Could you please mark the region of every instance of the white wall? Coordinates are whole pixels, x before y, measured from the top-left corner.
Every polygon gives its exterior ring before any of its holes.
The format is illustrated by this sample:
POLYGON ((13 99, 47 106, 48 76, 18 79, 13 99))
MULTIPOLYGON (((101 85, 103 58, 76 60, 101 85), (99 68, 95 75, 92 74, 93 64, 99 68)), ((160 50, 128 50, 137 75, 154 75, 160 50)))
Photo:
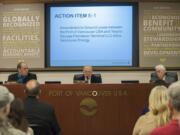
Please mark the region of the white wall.
MULTIPOLYGON (((152 71, 101 71, 96 73, 101 73, 102 77, 103 84, 104 83, 120 83, 122 79, 123 80, 138 80, 142 83, 148 83, 150 78, 150 73, 154 72, 152 71)), ((35 72, 37 75, 38 79, 40 83, 44 83, 46 81, 60 81, 65 84, 73 83, 73 78, 74 74, 80 73, 82 72, 35 72)), ((6 81, 9 74, 11 74, 11 72, 2 72, 4 73, 0 73, 0 81, 6 81)), ((179 74, 178 75, 179 81, 180 79, 180 71, 175 71, 179 74)))

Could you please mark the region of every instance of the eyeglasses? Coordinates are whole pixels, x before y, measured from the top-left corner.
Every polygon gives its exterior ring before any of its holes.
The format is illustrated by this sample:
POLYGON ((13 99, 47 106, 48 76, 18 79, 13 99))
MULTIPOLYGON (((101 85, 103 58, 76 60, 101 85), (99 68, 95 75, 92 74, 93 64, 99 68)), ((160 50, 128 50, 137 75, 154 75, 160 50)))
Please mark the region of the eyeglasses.
POLYGON ((82 71, 85 73, 91 73, 93 71, 82 71))

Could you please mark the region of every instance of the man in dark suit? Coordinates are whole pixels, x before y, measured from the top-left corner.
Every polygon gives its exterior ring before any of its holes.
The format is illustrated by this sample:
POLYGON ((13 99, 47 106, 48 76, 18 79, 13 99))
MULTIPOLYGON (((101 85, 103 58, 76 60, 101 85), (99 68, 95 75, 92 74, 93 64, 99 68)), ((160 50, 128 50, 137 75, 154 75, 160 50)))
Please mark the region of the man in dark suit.
POLYGON ((12 74, 8 76, 8 82, 10 82, 23 83, 24 84, 30 80, 33 79, 37 80, 37 78, 35 74, 29 73, 29 70, 27 64, 23 62, 19 62, 21 63, 18 63, 17 68, 18 73, 12 74))
POLYGON ((74 80, 73 78, 74 83, 82 82, 89 83, 102 83, 101 75, 99 74, 93 74, 93 70, 92 66, 84 66, 83 69, 83 74, 74 75, 74 80))
POLYGON ((151 74, 151 78, 150 82, 157 84, 163 85, 168 84, 170 84, 177 81, 178 79, 177 73, 173 72, 166 72, 166 69, 164 65, 157 65, 155 68, 155 73, 153 73, 151 74))
POLYGON ((45 103, 38 100, 40 92, 40 87, 38 82, 36 81, 38 80, 29 80, 26 85, 26 89, 25 91, 27 95, 27 98, 24 100, 25 114, 27 118, 30 125, 38 125, 42 127, 45 127, 45 129, 48 129, 48 133, 42 135, 60 135, 60 132, 61 130, 57 121, 55 114, 54 108, 51 106, 45 103))

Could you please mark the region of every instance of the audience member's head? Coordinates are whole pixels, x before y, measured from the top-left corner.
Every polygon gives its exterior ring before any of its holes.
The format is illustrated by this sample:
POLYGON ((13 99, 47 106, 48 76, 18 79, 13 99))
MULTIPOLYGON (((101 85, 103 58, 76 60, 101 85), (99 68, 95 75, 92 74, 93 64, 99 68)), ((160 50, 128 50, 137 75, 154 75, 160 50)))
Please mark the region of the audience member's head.
POLYGON ((40 85, 38 81, 36 80, 31 80, 27 82, 26 85, 26 92, 27 96, 32 96, 36 97, 39 96, 40 92, 40 85))
POLYGON ((92 66, 84 66, 83 68, 83 72, 84 76, 90 78, 93 72, 93 70, 92 66))
POLYGON ((11 93, 9 91, 6 87, 2 86, 0 86, 0 119, 7 118, 5 117, 9 114, 10 108, 10 104, 14 99, 14 95, 11 93))
POLYGON ((7 118, 10 111, 11 102, 14 100, 14 95, 11 93, 9 91, 6 87, 2 86, 0 86, 0 135, 25 135, 25 133, 13 127, 9 122, 8 118, 7 118))
POLYGON ((25 117, 25 113, 23 101, 21 99, 17 98, 11 103, 10 112, 8 116, 9 119, 11 124, 16 128, 21 130, 22 131, 27 132, 28 128, 28 123, 25 117))
POLYGON ((177 82, 173 83, 173 84, 169 86, 168 90, 169 102, 169 107, 172 114, 172 118, 175 119, 179 119, 180 122, 180 82, 177 82))
POLYGON ((151 113, 155 116, 157 116, 156 122, 158 127, 167 123, 169 120, 170 115, 168 107, 168 101, 167 88, 164 86, 158 86, 154 87, 151 91, 149 98, 149 107, 150 113, 151 113))
POLYGON ((29 72, 29 70, 27 64, 23 62, 21 62, 17 64, 17 69, 19 74, 23 76, 27 76, 29 72))
POLYGON ((133 134, 134 135, 149 135, 154 129, 162 126, 168 123, 170 118, 170 113, 168 107, 168 96, 167 91, 168 91, 166 87, 164 86, 155 86, 151 91, 149 97, 149 112, 141 116, 140 117, 137 121, 134 127, 133 134))
POLYGON ((160 65, 155 66, 155 70, 158 78, 161 80, 163 80, 164 77, 166 73, 166 69, 164 65, 160 64, 160 65))

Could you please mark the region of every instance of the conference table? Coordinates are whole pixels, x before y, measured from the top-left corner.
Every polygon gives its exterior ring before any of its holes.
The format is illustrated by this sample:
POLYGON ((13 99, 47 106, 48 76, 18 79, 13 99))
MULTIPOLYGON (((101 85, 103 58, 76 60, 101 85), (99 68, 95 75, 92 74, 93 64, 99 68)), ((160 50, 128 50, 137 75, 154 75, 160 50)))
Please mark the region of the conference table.
MULTIPOLYGON (((62 135, 131 135, 135 123, 138 118, 141 114, 144 108, 148 103, 148 97, 151 90, 154 86, 151 84, 41 84, 41 89, 42 91, 39 99, 51 105, 55 108, 55 113, 62 130, 62 135)), ((15 96, 24 99, 26 96, 24 92, 25 87, 24 85, 10 84, 4 86, 7 86, 11 92, 15 94, 15 96)))

